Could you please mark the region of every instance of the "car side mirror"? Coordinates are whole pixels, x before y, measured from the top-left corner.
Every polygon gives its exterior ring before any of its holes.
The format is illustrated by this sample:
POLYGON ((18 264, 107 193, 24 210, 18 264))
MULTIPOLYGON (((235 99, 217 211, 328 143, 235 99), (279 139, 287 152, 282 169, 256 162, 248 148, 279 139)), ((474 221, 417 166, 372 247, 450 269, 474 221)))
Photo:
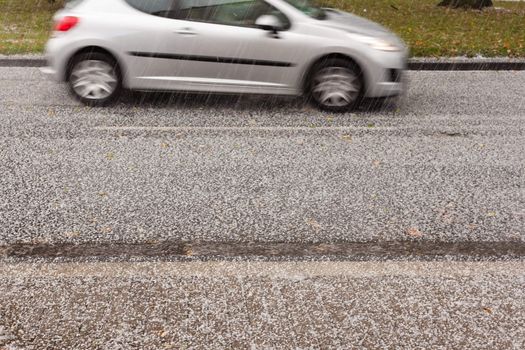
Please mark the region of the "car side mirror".
POLYGON ((280 20, 274 15, 263 15, 256 19, 255 24, 258 28, 276 33, 280 30, 282 29, 282 24, 280 20))

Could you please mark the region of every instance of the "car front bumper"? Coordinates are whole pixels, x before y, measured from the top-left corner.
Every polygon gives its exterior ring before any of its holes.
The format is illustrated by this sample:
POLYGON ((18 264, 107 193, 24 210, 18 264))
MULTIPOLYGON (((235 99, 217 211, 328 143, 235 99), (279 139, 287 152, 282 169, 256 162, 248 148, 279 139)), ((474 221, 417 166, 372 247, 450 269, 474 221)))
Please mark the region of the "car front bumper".
POLYGON ((398 83, 383 82, 381 83, 377 83, 374 87, 372 92, 369 90, 367 94, 364 95, 367 97, 384 97, 397 96, 402 94, 405 90, 405 84, 400 82, 398 83))
POLYGON ((404 50, 399 52, 378 52, 365 63, 365 70, 366 86, 365 97, 385 97, 399 95, 403 94, 406 88, 405 72, 407 67, 408 50, 404 50))

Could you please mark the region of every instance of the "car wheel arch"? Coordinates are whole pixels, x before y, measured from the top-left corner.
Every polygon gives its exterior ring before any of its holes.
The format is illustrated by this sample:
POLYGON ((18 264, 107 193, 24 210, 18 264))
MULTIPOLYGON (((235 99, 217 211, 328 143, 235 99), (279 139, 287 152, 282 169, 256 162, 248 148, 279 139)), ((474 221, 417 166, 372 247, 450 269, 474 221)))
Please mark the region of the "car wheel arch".
POLYGON ((342 59, 347 61, 351 64, 358 68, 364 78, 362 82, 364 91, 366 91, 367 85, 366 73, 361 64, 357 60, 350 56, 342 53, 335 52, 335 53, 326 54, 317 58, 310 63, 305 71, 301 84, 301 88, 303 93, 304 94, 308 93, 309 85, 312 76, 315 72, 316 66, 325 61, 331 59, 342 59))
POLYGON ((67 81, 68 76, 72 68, 72 64, 77 56, 88 53, 98 53, 107 55, 114 59, 117 64, 119 69, 122 76, 123 84, 126 80, 125 68, 123 62, 115 52, 106 48, 100 46, 94 45, 85 46, 73 52, 68 59, 66 64, 64 72, 64 76, 62 77, 63 81, 67 81))

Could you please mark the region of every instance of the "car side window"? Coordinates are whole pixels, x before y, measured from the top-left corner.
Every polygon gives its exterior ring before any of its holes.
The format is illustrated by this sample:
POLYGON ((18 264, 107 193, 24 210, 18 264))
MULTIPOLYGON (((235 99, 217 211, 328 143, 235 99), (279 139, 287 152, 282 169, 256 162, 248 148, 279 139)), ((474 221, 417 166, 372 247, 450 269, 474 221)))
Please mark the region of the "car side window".
POLYGON ((176 8, 171 12, 170 17, 175 19, 179 19, 219 24, 247 27, 255 27, 255 22, 261 15, 274 15, 281 21, 284 30, 290 27, 289 19, 280 11, 263 0, 178 0, 176 3, 176 8))
POLYGON ((129 5, 142 12, 153 15, 164 17, 169 17, 174 6, 175 0, 125 0, 129 5))

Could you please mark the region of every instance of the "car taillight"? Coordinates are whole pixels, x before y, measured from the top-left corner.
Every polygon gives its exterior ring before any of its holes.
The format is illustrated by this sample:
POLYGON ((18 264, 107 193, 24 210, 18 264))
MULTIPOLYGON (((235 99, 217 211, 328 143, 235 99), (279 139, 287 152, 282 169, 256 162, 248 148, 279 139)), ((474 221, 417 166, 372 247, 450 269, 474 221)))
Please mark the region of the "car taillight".
POLYGON ((62 32, 66 32, 68 31, 77 25, 79 21, 79 18, 74 16, 65 16, 56 22, 55 27, 55 31, 62 32))

